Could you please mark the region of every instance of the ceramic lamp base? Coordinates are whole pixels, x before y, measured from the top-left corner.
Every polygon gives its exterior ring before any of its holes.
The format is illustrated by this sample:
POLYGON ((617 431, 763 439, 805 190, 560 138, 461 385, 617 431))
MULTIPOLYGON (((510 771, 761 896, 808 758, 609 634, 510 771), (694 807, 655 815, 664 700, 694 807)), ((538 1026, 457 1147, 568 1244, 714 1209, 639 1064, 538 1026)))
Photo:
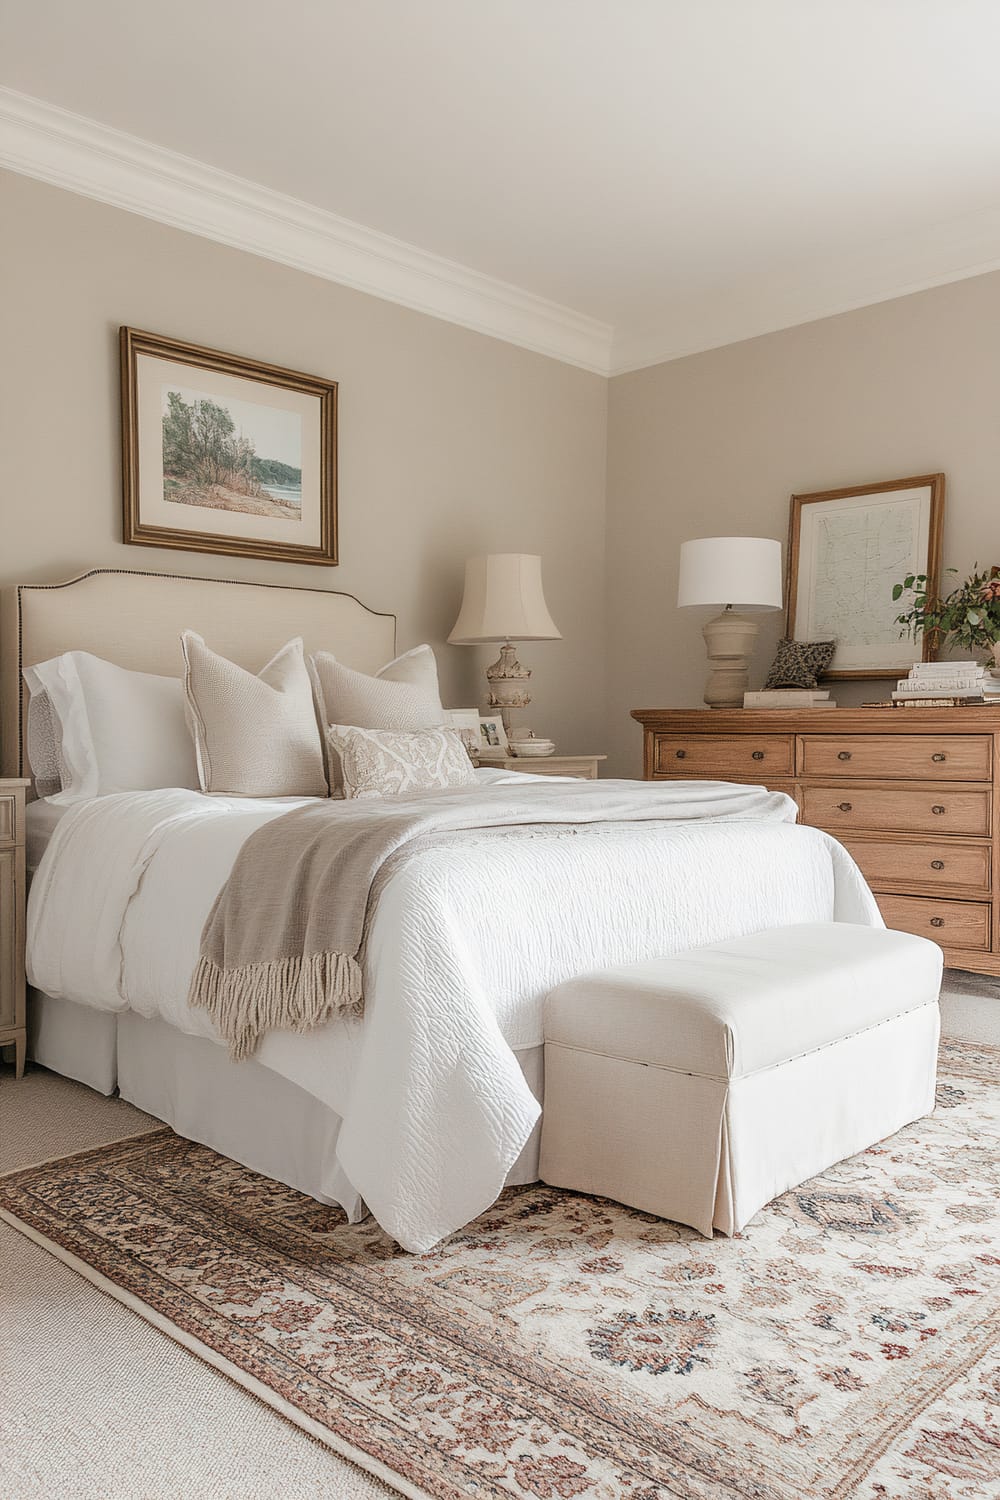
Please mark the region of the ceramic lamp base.
POLYGON ((509 739, 511 735, 510 715, 512 710, 525 708, 531 700, 527 685, 532 672, 520 664, 517 658, 515 645, 508 641, 501 647, 499 659, 487 668, 486 675, 490 686, 489 707, 500 711, 505 731, 509 739))
POLYGON ((748 687, 749 675, 749 664, 759 627, 757 621, 749 616, 727 611, 709 621, 703 629, 710 669, 704 696, 705 703, 712 708, 731 708, 743 706, 743 696, 748 687))

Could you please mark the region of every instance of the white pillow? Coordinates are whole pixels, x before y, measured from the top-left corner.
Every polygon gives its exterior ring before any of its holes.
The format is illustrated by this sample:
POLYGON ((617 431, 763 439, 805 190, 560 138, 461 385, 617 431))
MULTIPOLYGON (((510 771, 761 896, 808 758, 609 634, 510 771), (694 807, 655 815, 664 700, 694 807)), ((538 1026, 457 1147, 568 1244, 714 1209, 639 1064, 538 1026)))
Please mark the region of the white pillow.
POLYGON ((61 789, 52 799, 61 804, 117 792, 173 787, 198 788, 194 751, 185 720, 183 688, 180 679, 127 670, 83 651, 73 651, 23 670, 33 702, 44 694, 48 698, 50 747, 44 750, 44 704, 36 708, 38 736, 35 751, 44 764, 38 768, 51 776, 51 741, 56 742, 61 789))
POLYGON ((313 702, 312 689, 300 637, 290 641, 255 675, 211 650, 199 635, 187 630, 181 638, 186 670, 184 684, 202 791, 250 796, 308 795, 325 796, 327 790, 320 736, 313 702))
MULTIPOLYGON (((444 725, 446 716, 441 704, 435 655, 429 645, 420 645, 394 659, 373 676, 346 667, 330 653, 318 652, 309 657, 309 668, 315 690, 318 714, 324 727, 334 724, 376 729, 413 730, 444 725)), ((327 736, 331 790, 340 791, 341 779, 338 757, 327 736)))
POLYGON ((475 772, 459 732, 448 727, 403 731, 371 729, 345 725, 330 725, 327 730, 328 742, 342 768, 344 793, 347 798, 371 799, 425 790, 476 784, 475 772))

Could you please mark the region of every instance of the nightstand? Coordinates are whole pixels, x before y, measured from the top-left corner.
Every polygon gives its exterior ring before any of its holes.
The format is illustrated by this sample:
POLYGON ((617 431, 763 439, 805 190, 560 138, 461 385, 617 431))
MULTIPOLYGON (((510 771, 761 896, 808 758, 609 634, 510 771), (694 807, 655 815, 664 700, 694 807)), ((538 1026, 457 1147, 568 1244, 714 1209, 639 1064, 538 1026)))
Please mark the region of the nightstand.
POLYGON ((607 755, 573 756, 562 756, 554 754, 550 756, 534 756, 494 758, 481 758, 478 764, 482 767, 533 774, 568 776, 580 779, 599 779, 598 764, 607 759, 607 755))
POLYGON ((16 1078, 23 1076, 26 1051, 26 1026, 24 952, 25 930, 25 791, 31 781, 19 779, 0 779, 0 1047, 15 1046, 16 1078))

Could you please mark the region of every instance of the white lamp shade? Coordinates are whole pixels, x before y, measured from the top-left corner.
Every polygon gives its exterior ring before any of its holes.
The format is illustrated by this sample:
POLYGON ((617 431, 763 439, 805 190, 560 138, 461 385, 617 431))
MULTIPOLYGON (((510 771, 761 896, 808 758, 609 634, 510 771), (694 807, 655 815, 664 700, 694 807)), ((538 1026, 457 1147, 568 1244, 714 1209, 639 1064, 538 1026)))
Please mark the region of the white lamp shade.
POLYGON ((494 554, 469 559, 466 563, 464 595, 459 616, 448 638, 450 643, 467 644, 490 641, 560 639, 561 635, 549 613, 542 590, 540 556, 520 554, 494 554))
POLYGON ((781 544, 777 540, 753 537, 711 537, 684 542, 681 547, 677 604, 681 606, 730 606, 739 612, 754 612, 782 608, 781 544))

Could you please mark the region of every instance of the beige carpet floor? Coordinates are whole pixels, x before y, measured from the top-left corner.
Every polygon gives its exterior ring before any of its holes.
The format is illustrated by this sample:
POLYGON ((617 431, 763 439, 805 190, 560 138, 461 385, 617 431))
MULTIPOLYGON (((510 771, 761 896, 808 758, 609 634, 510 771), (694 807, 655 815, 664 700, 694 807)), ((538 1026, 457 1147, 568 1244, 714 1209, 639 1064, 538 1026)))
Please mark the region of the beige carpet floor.
MULTIPOLYGON (((7 1225, 0 1222, 0 1486, 4 1500, 269 1500, 386 1496, 391 1492, 311 1439, 7 1225)), ((0 1173, 139 1133, 150 1121, 130 1106, 37 1069, 18 1084, 6 1069, 0 1077, 0 1173)), ((945 1031, 970 1040, 1000 1043, 1000 983, 966 975, 949 977, 942 1000, 945 1031)))
MULTIPOLYGON (((394 1493, 323 1447, 6 1224, 0 1222, 0 1492, 4 1500, 288 1500, 374 1500, 394 1493)), ((133 1107, 41 1070, 30 1070, 19 1084, 7 1068, 0 1077, 0 1172, 136 1134, 154 1122, 133 1107)))

